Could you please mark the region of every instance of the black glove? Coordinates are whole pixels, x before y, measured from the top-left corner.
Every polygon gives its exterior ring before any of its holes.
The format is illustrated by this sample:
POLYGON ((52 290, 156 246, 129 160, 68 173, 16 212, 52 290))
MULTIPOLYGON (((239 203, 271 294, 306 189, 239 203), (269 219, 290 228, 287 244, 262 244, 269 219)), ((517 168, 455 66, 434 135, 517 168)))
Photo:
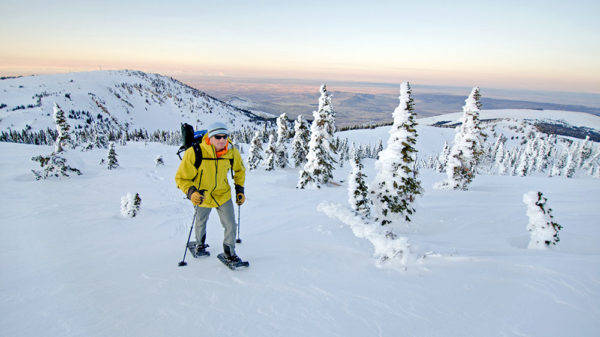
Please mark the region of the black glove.
POLYGON ((236 203, 241 206, 245 201, 244 187, 236 184, 235 186, 236 194, 236 203))

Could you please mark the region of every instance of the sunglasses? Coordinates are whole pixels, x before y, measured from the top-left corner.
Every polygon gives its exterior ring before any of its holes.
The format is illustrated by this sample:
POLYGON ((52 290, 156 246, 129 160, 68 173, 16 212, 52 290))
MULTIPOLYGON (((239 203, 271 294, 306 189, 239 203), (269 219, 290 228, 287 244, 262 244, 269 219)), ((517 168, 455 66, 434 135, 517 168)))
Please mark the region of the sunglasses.
POLYGON ((228 137, 228 135, 217 135, 213 136, 216 140, 227 139, 228 137))

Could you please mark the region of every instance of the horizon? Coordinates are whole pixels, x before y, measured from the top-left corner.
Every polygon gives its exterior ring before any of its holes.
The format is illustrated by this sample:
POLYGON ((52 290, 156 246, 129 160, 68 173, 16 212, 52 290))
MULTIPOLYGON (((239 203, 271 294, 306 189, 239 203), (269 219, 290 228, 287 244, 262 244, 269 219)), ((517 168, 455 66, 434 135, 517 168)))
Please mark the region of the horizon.
POLYGON ((221 76, 262 79, 284 78, 288 79, 370 83, 399 83, 405 81, 421 85, 516 89, 600 94, 600 38, 600 22, 593 17, 600 9, 600 4, 587 0, 565 3, 554 0, 522 2, 485 3, 461 1, 449 5, 440 1, 419 4, 387 1, 368 3, 360 1, 300 2, 261 1, 250 3, 240 1, 214 2, 181 0, 174 5, 153 1, 132 1, 125 3, 112 0, 77 3, 61 0, 50 3, 37 0, 5 0, 2 4, 4 17, 0 22, 0 76, 74 72, 106 69, 135 69, 179 78, 186 76, 221 76))
MULTIPOLYGON (((201 76, 164 74, 153 72, 146 72, 173 78, 196 89, 220 98, 227 96, 241 96, 261 93, 302 94, 308 94, 313 93, 318 96, 320 84, 326 84, 330 92, 378 95, 394 95, 398 93, 401 82, 394 83, 390 82, 348 81, 337 80, 325 81, 316 79, 298 78, 237 77, 222 75, 210 76, 206 74, 201 76)), ((569 105, 578 105, 583 107, 600 108, 600 94, 570 91, 537 90, 505 88, 483 87, 479 86, 483 97, 488 98, 544 103, 549 103, 569 105)), ((434 85, 422 84, 406 81, 410 83, 413 93, 425 94, 459 96, 467 97, 474 86, 442 85, 434 85)), ((144 71, 137 69, 93 69, 87 70, 66 72, 1 75, 6 79, 22 77, 109 71, 144 71)))

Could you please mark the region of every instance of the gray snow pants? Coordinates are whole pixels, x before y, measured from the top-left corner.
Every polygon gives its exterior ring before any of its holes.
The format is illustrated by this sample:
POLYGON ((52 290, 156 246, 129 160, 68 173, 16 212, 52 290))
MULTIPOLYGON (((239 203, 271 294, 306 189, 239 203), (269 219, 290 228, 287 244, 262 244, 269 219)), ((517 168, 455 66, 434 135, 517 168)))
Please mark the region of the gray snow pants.
MULTIPOLYGON (((222 205, 216 208, 221 223, 224 229, 223 249, 227 256, 236 255, 235 248, 237 224, 235 220, 234 207, 231 199, 222 205)), ((195 233, 197 242, 204 243, 206 236, 206 225, 212 208, 196 207, 195 233)))

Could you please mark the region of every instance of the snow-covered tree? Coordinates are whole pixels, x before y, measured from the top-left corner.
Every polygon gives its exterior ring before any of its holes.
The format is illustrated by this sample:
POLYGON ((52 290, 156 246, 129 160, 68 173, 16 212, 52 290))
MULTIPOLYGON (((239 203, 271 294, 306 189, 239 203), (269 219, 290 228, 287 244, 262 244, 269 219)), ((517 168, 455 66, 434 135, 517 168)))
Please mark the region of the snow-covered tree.
POLYGON ((119 167, 119 164, 117 159, 117 155, 115 149, 115 144, 114 142, 110 142, 107 157, 107 161, 108 169, 111 170, 119 167))
POLYGON ((321 87, 321 95, 319 99, 319 106, 318 110, 313 112, 314 121, 311 126, 311 138, 309 144, 309 152, 307 156, 307 161, 303 169, 300 173, 299 181, 296 187, 302 189, 309 185, 318 188, 323 184, 328 183, 333 177, 333 169, 335 162, 335 149, 332 142, 335 129, 335 115, 331 103, 331 97, 327 91, 324 83, 321 87))
POLYGON ((289 133, 287 121, 287 116, 284 112, 277 119, 277 140, 276 144, 275 165, 279 168, 285 168, 289 166, 288 156, 287 151, 287 142, 289 133))
POLYGON ((72 145, 72 140, 70 134, 70 127, 65 117, 64 111, 61 109, 57 103, 54 103, 53 110, 53 115, 56 126, 58 133, 57 138, 55 142, 55 153, 59 153, 64 151, 64 147, 68 145, 72 145))
POLYGON ((54 107, 54 118, 58 135, 55 141, 55 151, 47 156, 38 155, 30 159, 39 163, 42 169, 43 170, 31 170, 37 180, 53 177, 59 178, 68 176, 73 173, 81 175, 81 171, 68 165, 65 155, 65 148, 67 144, 70 144, 71 140, 69 132, 70 128, 64 116, 64 112, 60 108, 55 102, 54 107))
POLYGON ((260 132, 256 131, 254 136, 251 141, 250 151, 247 161, 249 170, 255 170, 259 166, 263 159, 262 152, 263 152, 262 143, 262 138, 260 132))
POLYGON ((365 180, 367 176, 363 172, 364 165, 363 165, 360 157, 355 147, 353 146, 351 151, 351 156, 350 163, 352 168, 348 178, 348 201, 351 207, 355 212, 357 214, 365 218, 370 218, 370 201, 368 197, 368 188, 365 180))
POLYGON ((443 172, 445 170, 448 160, 450 153, 450 148, 447 142, 445 142, 442 151, 440 152, 438 157, 436 170, 439 172, 443 172))
POLYGON ((271 171, 274 170, 275 166, 275 158, 277 151, 277 149, 274 135, 270 135, 269 140, 269 142, 265 150, 266 160, 264 166, 267 171, 271 171))
POLYGON ((319 109, 325 117, 324 120, 325 127, 325 131, 330 135, 330 139, 332 139, 334 134, 336 130, 335 122, 336 118, 336 113, 333 108, 332 103, 332 97, 327 90, 325 84, 322 84, 320 91, 321 95, 319 99, 319 109))
POLYGON ((121 198, 121 212, 122 216, 127 217, 135 217, 139 213, 141 205, 141 199, 138 192, 134 195, 128 193, 121 198))
POLYGON ((385 149, 379 153, 379 158, 376 162, 377 175, 371 186, 370 192, 375 212, 376 221, 382 225, 386 225, 402 217, 405 221, 409 221, 414 209, 412 205, 416 197, 422 193, 421 183, 417 178, 418 173, 415 167, 417 152, 415 147, 417 139, 416 124, 416 114, 413 108, 414 104, 409 83, 403 82, 400 88, 400 102, 393 114, 394 122, 389 132, 390 136, 385 149))
POLYGON ((506 157, 504 148, 504 144, 505 143, 501 142, 496 152, 495 157, 495 165, 497 169, 498 174, 503 175, 506 173, 505 158, 506 157))
POLYGON ((94 132, 94 142, 93 147, 100 148, 107 148, 108 146, 109 141, 102 124, 94 122, 93 124, 94 132))
POLYGON ((481 105, 480 100, 479 87, 474 87, 463 108, 463 115, 460 121, 462 125, 458 126, 453 145, 451 149, 446 168, 447 179, 437 184, 435 188, 450 189, 459 189, 466 190, 474 178, 479 161, 483 153, 483 144, 485 137, 481 129, 479 121, 479 114, 481 105))
POLYGON ((382 139, 379 139, 378 142, 375 152, 375 158, 378 159, 379 159, 379 154, 384 148, 382 139))
POLYGON ((31 170, 37 180, 44 179, 51 177, 61 178, 62 177, 69 177, 73 173, 80 175, 82 174, 80 170, 67 165, 67 159, 61 155, 65 152, 60 154, 53 151, 49 156, 37 156, 30 158, 34 161, 38 162, 43 170, 31 170))
POLYGON ((155 159, 155 165, 156 167, 160 166, 164 166, 164 164, 165 164, 162 156, 160 155, 158 155, 155 159))
POLYGON ((527 211, 526 213, 529 219, 527 229, 530 233, 531 237, 528 248, 533 249, 543 249, 551 245, 555 245, 560 241, 558 231, 563 227, 555 222, 551 213, 552 209, 548 208, 546 199, 541 192, 531 191, 523 195, 523 201, 527 206, 527 211))
POLYGON ((294 127, 295 131, 294 137, 292 143, 292 156, 294 160, 294 167, 299 167, 303 166, 306 162, 306 158, 308 153, 308 146, 310 139, 310 132, 307 125, 305 120, 303 118, 301 114, 296 119, 294 127))

